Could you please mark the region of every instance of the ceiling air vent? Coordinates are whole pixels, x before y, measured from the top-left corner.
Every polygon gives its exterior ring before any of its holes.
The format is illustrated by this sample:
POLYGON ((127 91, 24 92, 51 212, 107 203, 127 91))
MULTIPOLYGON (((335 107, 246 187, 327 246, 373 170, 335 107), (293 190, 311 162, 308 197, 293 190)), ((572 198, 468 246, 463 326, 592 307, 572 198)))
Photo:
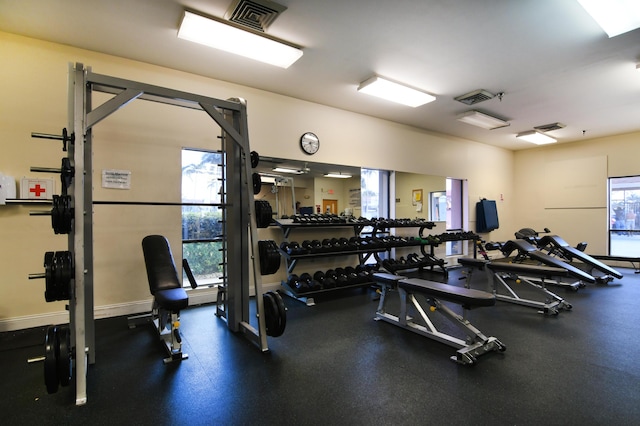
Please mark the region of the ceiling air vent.
POLYGON ((495 95, 482 89, 480 89, 457 97, 454 99, 467 105, 471 105, 491 99, 495 96, 495 95))
POLYGON ((286 7, 268 0, 235 0, 230 6, 225 15, 225 18, 234 23, 242 25, 261 32, 264 32, 279 15, 287 9, 286 7))
POLYGON ((565 125, 561 123, 558 122, 539 126, 535 126, 534 129, 543 133, 547 132, 561 129, 565 127, 565 125))

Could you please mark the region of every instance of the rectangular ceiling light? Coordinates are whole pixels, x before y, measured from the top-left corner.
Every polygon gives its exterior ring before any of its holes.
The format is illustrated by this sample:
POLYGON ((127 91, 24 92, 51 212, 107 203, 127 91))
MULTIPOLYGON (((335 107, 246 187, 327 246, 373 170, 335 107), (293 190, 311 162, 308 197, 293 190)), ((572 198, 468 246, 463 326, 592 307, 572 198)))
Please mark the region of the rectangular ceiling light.
POLYGON ((275 167, 277 168, 273 168, 272 171, 282 173, 297 174, 301 174, 305 173, 301 170, 288 168, 280 167, 275 167))
POLYGON ((510 123, 501 119, 497 118, 475 110, 472 110, 459 115, 458 114, 457 120, 479 127, 490 130, 505 127, 510 125, 510 123))
POLYGON ((633 30, 640 27, 640 3, 636 0, 577 0, 581 5, 607 34, 610 38, 633 30))
POLYGON ((260 35, 229 24, 214 18, 208 18, 186 11, 178 32, 178 38, 198 43, 221 50, 280 67, 286 69, 300 58, 304 53, 298 48, 264 35, 260 35))
POLYGON ((323 177, 334 178, 341 178, 343 179, 350 178, 353 176, 349 174, 335 173, 328 173, 323 175, 325 176, 323 177))
POLYGON ((517 134, 517 138, 539 145, 550 144, 558 141, 554 138, 539 132, 532 130, 533 131, 528 131, 517 134))
POLYGON ((412 107, 417 107, 433 101, 437 98, 429 94, 389 80, 378 76, 374 76, 360 84, 357 90, 360 92, 412 107))

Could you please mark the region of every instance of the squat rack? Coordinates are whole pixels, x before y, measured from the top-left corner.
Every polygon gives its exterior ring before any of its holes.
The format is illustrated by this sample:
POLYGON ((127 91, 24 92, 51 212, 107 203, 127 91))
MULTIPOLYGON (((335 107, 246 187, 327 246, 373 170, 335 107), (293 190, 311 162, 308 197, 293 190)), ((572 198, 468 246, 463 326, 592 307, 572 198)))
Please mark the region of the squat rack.
POLYGON ((250 150, 249 146, 246 102, 242 99, 222 100, 127 80, 93 73, 90 67, 77 63, 69 65, 69 86, 68 127, 74 136, 74 141, 69 144, 68 156, 75 170, 75 176, 69 188, 74 208, 74 226, 68 237, 69 250, 74 254, 75 271, 73 289, 69 304, 71 343, 75 350, 76 405, 84 405, 87 400, 86 384, 87 366, 95 363, 95 342, 93 268, 93 237, 92 150, 92 127, 133 100, 140 99, 204 111, 222 128, 222 151, 226 155, 225 204, 226 213, 225 235, 233 235, 226 242, 228 255, 224 317, 230 330, 241 333, 264 352, 268 351, 260 270, 255 207, 251 189, 250 150), (257 309, 258 329, 250 324, 250 283, 253 278, 257 309), (94 109, 92 104, 93 91, 116 95, 94 109), (253 277, 249 276, 249 261, 253 262, 253 277))

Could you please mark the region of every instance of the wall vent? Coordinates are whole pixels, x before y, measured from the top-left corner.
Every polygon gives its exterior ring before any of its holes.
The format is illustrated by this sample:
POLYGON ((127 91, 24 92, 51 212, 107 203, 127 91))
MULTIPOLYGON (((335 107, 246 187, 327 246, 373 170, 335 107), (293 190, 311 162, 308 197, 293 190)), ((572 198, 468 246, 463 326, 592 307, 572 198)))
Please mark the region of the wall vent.
POLYGON ((230 6, 225 15, 225 19, 237 24, 245 26, 257 31, 264 32, 273 22, 279 15, 287 9, 286 7, 268 0, 235 0, 230 6))
POLYGON ((471 105, 491 99, 496 95, 482 89, 480 89, 457 97, 454 99, 467 105, 471 105))
POLYGON ((558 122, 554 123, 552 123, 544 125, 539 126, 535 126, 534 129, 541 132, 547 132, 561 129, 565 127, 567 127, 563 124, 558 122))

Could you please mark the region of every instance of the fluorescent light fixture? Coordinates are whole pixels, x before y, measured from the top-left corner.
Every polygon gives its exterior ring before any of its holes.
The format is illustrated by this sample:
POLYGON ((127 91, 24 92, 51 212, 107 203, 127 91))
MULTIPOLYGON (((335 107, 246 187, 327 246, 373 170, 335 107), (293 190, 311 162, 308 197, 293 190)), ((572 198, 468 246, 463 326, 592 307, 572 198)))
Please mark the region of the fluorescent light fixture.
POLYGON ((523 140, 539 145, 550 144, 558 141, 554 138, 539 132, 532 130, 533 131, 528 131, 517 134, 516 137, 523 140))
POLYGON ((378 76, 374 76, 360 84, 357 90, 360 92, 412 107, 420 106, 433 101, 436 99, 434 96, 378 76))
POLYGON ((286 69, 300 58, 304 54, 300 49, 270 37, 245 30, 218 19, 205 17, 186 11, 178 32, 178 38, 194 42, 273 65, 286 69))
POLYGON ((343 179, 350 178, 353 176, 349 174, 335 173, 328 173, 323 175, 325 176, 323 177, 334 178, 341 178, 343 179))
POLYGON ((640 3, 636 0, 577 0, 580 4, 593 18, 604 31, 608 34, 609 38, 628 32, 640 27, 640 3))
POLYGON ((273 168, 272 171, 282 173, 297 174, 301 174, 305 173, 301 170, 297 169, 286 168, 282 167, 275 167, 277 168, 273 168))
POLYGON ((479 127, 489 130, 505 127, 510 125, 510 123, 501 119, 497 118, 475 110, 472 110, 459 115, 458 114, 457 120, 479 127))

